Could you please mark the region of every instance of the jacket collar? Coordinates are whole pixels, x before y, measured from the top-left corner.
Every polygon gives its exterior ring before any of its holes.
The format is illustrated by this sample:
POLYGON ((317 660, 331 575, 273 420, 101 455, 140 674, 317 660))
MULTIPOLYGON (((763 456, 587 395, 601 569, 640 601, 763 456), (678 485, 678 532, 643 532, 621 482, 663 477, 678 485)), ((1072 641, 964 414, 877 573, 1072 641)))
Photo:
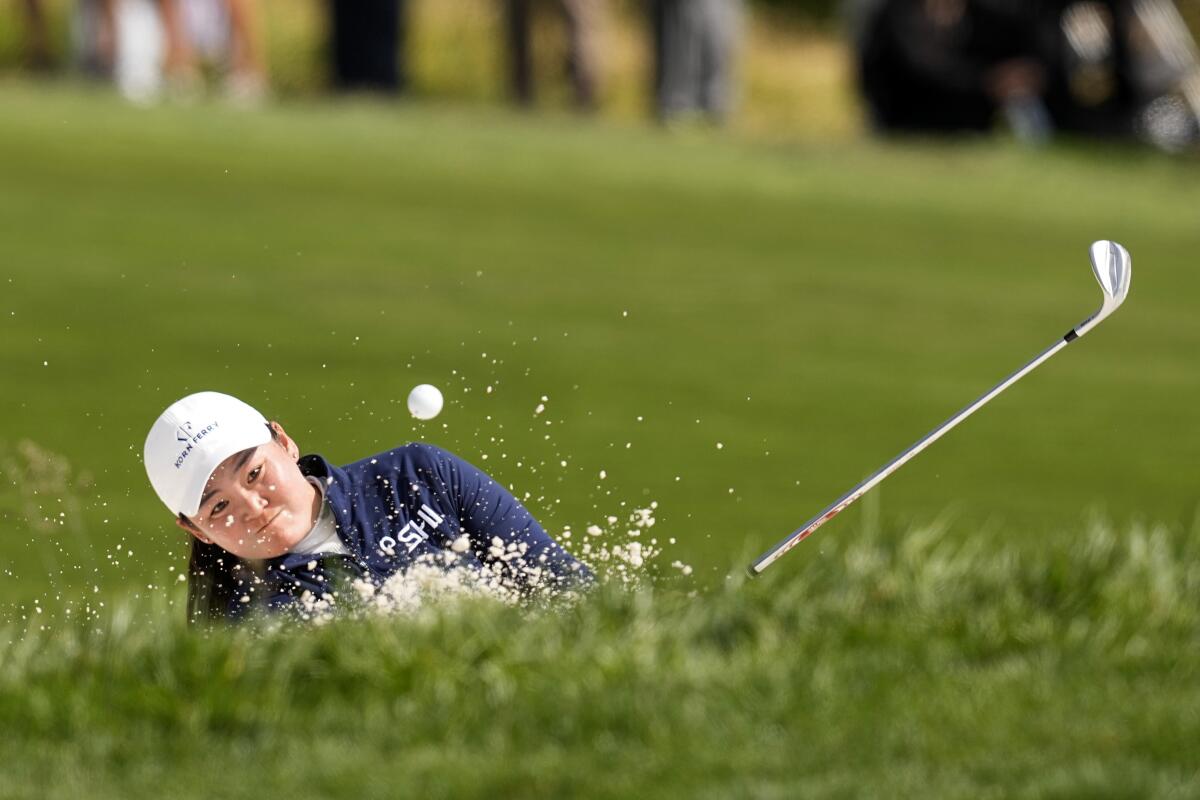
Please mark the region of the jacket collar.
MULTIPOLYGON (((351 501, 347 493, 350 481, 345 471, 331 464, 320 455, 310 454, 300 458, 298 464, 301 473, 320 480, 324 489, 324 502, 331 510, 337 534, 356 561, 362 561, 362 543, 355 534, 351 518, 351 501)), ((313 558, 312 554, 288 553, 268 561, 269 566, 287 570, 305 567, 313 558)))

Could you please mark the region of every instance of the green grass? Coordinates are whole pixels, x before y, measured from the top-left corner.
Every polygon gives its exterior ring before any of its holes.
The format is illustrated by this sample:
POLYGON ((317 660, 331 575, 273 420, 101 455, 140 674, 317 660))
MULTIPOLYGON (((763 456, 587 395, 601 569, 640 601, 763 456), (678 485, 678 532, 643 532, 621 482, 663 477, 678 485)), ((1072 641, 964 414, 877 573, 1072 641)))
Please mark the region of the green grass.
POLYGON ((837 536, 824 551, 750 584, 737 580, 693 596, 677 583, 627 592, 608 587, 574 607, 534 616, 487 603, 430 607, 411 619, 370 618, 305 629, 219 631, 204 637, 186 629, 165 601, 123 604, 103 619, 20 633, 0 653, 0 798, 241 797, 504 797, 1194 797, 1200 795, 1194 748, 1200 732, 1196 685, 1200 677, 1200 558, 1195 531, 1121 530, 1097 522, 1054 544, 1022 547, 932 528, 837 536))
POLYGON ((686 132, 671 134, 457 108, 359 103, 295 105, 248 116, 214 107, 131 110, 101 93, 6 83, 0 139, 0 355, 6 389, 0 397, 0 523, 8 534, 0 602, 162 583, 184 547, 147 485, 139 459, 145 429, 161 408, 186 392, 216 387, 244 397, 279 419, 303 447, 345 462, 417 437, 451 447, 510 482, 551 529, 576 528, 656 499, 660 525, 705 580, 719 581, 730 558, 770 544, 1091 312, 1100 300, 1086 264, 1086 243, 1101 236, 1125 242, 1135 257, 1134 291, 1121 312, 891 478, 880 492, 883 518, 905 524, 950 511, 965 525, 1030 540, 1056 535, 1096 507, 1119 519, 1190 520, 1195 503, 1191 426, 1200 383, 1195 367, 1199 174, 1197 163, 1119 149, 1065 148, 1033 153, 1002 144, 767 146, 686 132), (434 424, 415 424, 402 407, 409 387, 428 380, 447 391, 448 409, 434 424), (545 416, 532 415, 543 394, 550 398, 545 416))
POLYGON ((1197 796, 1195 448, 1189 435, 1200 393, 1195 315, 1200 164, 1131 150, 1070 145, 1032 152, 1001 142, 783 144, 428 104, 316 103, 287 105, 245 115, 217 107, 132 109, 80 88, 0 83, 0 139, 0 625, 0 797, 198 796, 220 775, 223 796, 262 796, 264 785, 306 796, 1114 796, 1197 796), (658 502, 656 534, 696 575, 631 593, 608 588, 576 609, 534 617, 487 606, 293 632, 186 634, 176 581, 186 545, 147 485, 139 455, 151 419, 181 394, 212 387, 240 395, 281 421, 302 447, 344 462, 418 437, 450 447, 508 482, 553 532, 658 502), (1133 293, 1121 312, 947 437, 751 586, 725 576, 1088 315, 1100 301, 1085 259, 1093 238, 1117 238, 1134 254, 1133 293), (418 382, 441 385, 449 404, 435 423, 415 423, 402 402, 418 382), (1094 510, 1118 532, 1084 522, 1094 510))

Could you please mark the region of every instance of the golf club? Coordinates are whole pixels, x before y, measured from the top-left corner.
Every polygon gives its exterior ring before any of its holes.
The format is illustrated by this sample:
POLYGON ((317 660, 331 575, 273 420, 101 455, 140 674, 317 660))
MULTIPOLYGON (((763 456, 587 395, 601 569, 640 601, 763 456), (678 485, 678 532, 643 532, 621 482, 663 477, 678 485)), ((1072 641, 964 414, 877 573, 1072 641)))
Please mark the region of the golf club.
POLYGON ((751 577, 756 577, 779 558, 869 491, 935 441, 992 399, 1067 345, 1097 326, 1123 303, 1129 291, 1131 274, 1131 259, 1127 249, 1114 242, 1103 240, 1092 243, 1090 249, 1091 266, 1104 295, 1099 310, 1072 329, 1039 355, 947 420, 855 487, 839 498, 801 527, 760 556, 747 568, 751 577))

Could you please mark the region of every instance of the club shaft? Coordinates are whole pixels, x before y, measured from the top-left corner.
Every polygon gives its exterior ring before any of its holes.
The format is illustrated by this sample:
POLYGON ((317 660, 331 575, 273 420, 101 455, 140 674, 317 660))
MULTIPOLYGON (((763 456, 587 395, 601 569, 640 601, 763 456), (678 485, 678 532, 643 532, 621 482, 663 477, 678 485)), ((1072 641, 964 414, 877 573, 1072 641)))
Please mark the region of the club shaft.
POLYGON ((748 569, 752 577, 761 573, 775 561, 865 494, 914 457, 996 396, 1051 357, 1076 338, 1072 331, 985 393, 941 424, 870 476, 836 500, 801 527, 760 556, 748 569))

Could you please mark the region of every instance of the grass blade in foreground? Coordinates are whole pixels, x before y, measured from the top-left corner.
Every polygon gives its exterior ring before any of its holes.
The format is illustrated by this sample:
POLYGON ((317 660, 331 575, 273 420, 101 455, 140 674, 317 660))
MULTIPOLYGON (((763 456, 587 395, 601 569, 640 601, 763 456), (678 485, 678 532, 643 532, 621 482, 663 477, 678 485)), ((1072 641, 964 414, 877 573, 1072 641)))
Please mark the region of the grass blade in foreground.
POLYGON ((757 559, 747 570, 754 578, 780 557, 813 533, 970 415, 1067 345, 1096 326, 1121 305, 1128 293, 1131 274, 1131 259, 1127 249, 1114 242, 1103 240, 1092 243, 1090 249, 1092 269, 1103 291, 1102 307, 1025 365, 943 423, 880 469, 831 504, 802 526, 757 559))

